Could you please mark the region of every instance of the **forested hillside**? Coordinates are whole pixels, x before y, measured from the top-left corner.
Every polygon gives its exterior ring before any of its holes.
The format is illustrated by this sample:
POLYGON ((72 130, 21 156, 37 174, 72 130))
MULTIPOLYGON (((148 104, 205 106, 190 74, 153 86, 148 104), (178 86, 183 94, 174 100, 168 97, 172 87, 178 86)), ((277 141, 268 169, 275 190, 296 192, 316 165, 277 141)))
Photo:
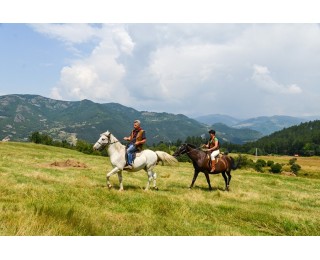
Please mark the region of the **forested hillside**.
MULTIPOLYGON (((119 139, 129 134, 133 126, 133 120, 140 119, 143 127, 146 131, 149 145, 161 142, 172 143, 179 139, 183 141, 189 136, 202 136, 208 134, 209 126, 201 123, 182 114, 160 113, 145 111, 138 111, 132 108, 115 103, 109 103, 101 104, 93 102, 89 100, 75 101, 63 101, 55 100, 36 95, 9 95, 5 96, 0 96, 0 140, 8 137, 14 141, 28 141, 28 137, 34 132, 39 132, 47 134, 55 140, 66 141, 74 143, 77 138, 91 143, 95 142, 101 133, 109 130, 119 139)), ((226 142, 239 143, 256 140, 261 137, 260 133, 253 130, 233 129, 229 127, 221 125, 216 125, 216 130, 221 138, 226 142)))
POLYGON ((315 121, 311 121, 287 128, 264 137, 254 142, 249 142, 243 145, 224 144, 229 149, 227 150, 233 151, 249 153, 255 153, 257 148, 258 154, 275 154, 298 155, 307 156, 316 155, 320 155, 320 120, 315 121))

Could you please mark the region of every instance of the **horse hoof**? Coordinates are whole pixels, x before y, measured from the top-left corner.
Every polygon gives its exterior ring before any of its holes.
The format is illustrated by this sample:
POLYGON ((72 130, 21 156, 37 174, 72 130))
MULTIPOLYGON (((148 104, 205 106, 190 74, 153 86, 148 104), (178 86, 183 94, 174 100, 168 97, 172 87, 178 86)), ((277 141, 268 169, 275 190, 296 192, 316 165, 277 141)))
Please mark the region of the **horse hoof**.
POLYGON ((154 187, 154 189, 158 191, 159 190, 158 187, 154 187))
POLYGON ((107 186, 108 189, 111 189, 112 187, 111 183, 110 185, 109 183, 107 186))

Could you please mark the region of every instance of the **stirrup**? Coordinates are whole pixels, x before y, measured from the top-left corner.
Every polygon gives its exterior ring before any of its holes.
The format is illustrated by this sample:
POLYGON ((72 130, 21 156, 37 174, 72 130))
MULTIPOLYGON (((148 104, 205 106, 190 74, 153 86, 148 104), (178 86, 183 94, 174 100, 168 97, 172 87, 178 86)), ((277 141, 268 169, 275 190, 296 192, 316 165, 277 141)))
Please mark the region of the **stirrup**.
POLYGON ((133 166, 128 164, 129 165, 127 165, 122 169, 126 170, 130 170, 133 169, 133 166))

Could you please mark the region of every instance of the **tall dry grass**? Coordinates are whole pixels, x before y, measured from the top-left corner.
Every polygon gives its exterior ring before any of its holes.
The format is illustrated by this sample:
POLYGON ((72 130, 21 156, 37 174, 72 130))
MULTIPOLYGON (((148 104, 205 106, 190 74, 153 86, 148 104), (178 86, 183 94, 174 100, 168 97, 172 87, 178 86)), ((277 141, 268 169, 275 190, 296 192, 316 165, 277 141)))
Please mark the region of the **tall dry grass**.
MULTIPOLYGON (((145 172, 123 173, 125 191, 120 193, 117 176, 110 178, 115 188, 110 190, 105 187, 105 175, 111 168, 108 158, 87 155, 71 150, 28 143, 15 143, 0 143, 0 235, 27 236, 70 236, 138 236, 278 236, 316 236, 320 234, 320 180, 315 178, 297 177, 290 177, 266 173, 258 173, 251 170, 237 170, 232 172, 232 179, 229 192, 224 192, 224 182, 221 175, 210 176, 214 190, 210 192, 203 174, 199 176, 194 189, 188 189, 191 182, 193 169, 190 163, 180 163, 177 167, 163 166, 156 166, 159 191, 144 192, 143 188, 148 180, 145 172), (68 160, 79 163, 80 167, 50 165, 55 162, 65 162, 68 160)), ((315 175, 320 175, 319 158, 297 158, 304 172, 311 171, 315 175)), ((273 161, 287 163, 290 158, 274 157, 273 161)))

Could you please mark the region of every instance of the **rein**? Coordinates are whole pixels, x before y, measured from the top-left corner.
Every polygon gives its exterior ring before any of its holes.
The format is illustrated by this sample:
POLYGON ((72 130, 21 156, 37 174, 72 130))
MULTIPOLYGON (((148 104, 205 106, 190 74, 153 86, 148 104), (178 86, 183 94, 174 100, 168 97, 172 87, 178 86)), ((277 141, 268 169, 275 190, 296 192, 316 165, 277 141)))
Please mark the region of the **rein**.
POLYGON ((111 145, 116 143, 120 141, 118 140, 111 143, 106 144, 108 145, 111 145))
MULTIPOLYGON (((202 151, 198 149, 201 147, 197 148, 193 148, 189 146, 189 147, 191 150, 190 151, 186 151, 186 154, 188 154, 195 150, 197 150, 202 151)), ((187 144, 186 147, 188 146, 187 144)), ((185 150, 187 150, 186 148, 185 150)))
POLYGON ((190 146, 186 145, 187 146, 191 149, 192 149, 190 152, 194 150, 201 151, 202 151, 201 148, 202 147, 198 147, 194 148, 190 146))

